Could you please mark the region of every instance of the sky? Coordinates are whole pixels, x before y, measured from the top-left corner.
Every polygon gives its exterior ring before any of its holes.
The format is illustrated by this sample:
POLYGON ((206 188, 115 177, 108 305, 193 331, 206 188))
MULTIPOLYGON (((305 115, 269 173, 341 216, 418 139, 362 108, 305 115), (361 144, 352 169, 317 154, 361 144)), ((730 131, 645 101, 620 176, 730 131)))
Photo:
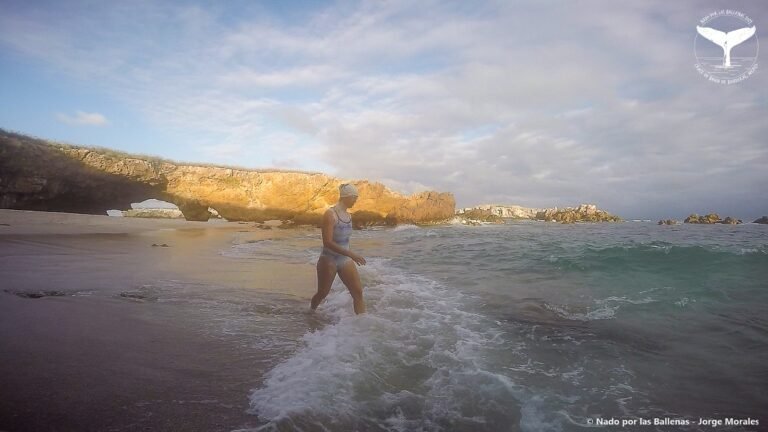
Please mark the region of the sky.
MULTIPOLYGON (((51 140, 102 147, 189 162, 323 172, 346 180, 369 179, 406 194, 428 190, 454 193, 457 208, 490 203, 542 208, 590 203, 627 219, 684 218, 687 214, 713 212, 746 220, 768 214, 768 71, 757 59, 758 70, 742 81, 731 84, 710 83, 695 67, 701 55, 722 56, 722 49, 697 36, 696 27, 707 14, 724 9, 740 11, 752 20, 758 32, 730 53, 735 58, 759 51, 759 41, 768 44, 768 8, 763 1, 416 1, 143 1, 0 0, 0 128, 51 140)), ((744 25, 735 18, 724 17, 709 24, 726 32, 744 25)))

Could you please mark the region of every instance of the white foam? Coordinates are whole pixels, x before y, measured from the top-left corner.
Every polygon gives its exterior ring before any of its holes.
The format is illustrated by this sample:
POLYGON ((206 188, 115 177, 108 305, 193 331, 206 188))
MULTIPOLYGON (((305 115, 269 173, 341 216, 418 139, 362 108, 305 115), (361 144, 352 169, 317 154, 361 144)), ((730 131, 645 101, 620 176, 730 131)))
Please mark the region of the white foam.
POLYGON ((640 299, 632 299, 624 296, 620 297, 614 296, 603 299, 598 299, 593 302, 597 305, 593 308, 589 308, 586 312, 576 312, 572 311, 566 306, 562 306, 546 303, 544 307, 567 319, 579 321, 585 321, 609 319, 614 319, 617 312, 623 304, 631 304, 636 305, 649 303, 658 301, 648 296, 640 299))
POLYGON ((419 229, 421 228, 417 226, 412 224, 401 224, 403 225, 399 225, 392 229, 393 232, 397 232, 406 230, 419 229))
POLYGON ((318 313, 329 315, 333 323, 320 330, 303 335, 303 348, 268 372, 262 387, 251 393, 252 412, 273 425, 288 424, 297 428, 318 422, 340 428, 351 425, 372 430, 439 430, 447 422, 488 427, 486 415, 490 418, 504 416, 516 402, 514 384, 505 376, 486 370, 484 350, 501 343, 498 329, 479 315, 464 311, 462 295, 424 277, 406 274, 392 268, 387 260, 373 257, 365 267, 358 267, 363 279, 380 282, 365 288, 368 314, 354 316, 351 297, 337 280, 326 302, 320 305, 318 313))

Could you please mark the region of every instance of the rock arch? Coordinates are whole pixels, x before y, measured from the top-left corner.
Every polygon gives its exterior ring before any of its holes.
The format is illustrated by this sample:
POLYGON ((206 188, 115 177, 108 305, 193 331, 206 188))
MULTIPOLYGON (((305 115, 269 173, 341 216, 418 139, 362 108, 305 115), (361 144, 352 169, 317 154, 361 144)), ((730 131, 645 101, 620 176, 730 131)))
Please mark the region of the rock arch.
MULTIPOLYGON (((185 165, 153 157, 133 155, 105 149, 86 148, 48 142, 0 130, 0 208, 27 210, 57 211, 105 215, 108 209, 128 208, 131 203, 153 198, 176 204, 187 220, 206 221, 211 217, 208 207, 215 208, 222 217, 231 221, 262 221, 270 219, 291 219, 310 222, 317 221, 324 210, 338 200, 338 187, 342 180, 319 173, 269 170, 254 170, 198 165, 185 165)), ((400 222, 428 222, 450 219, 454 213, 455 202, 452 194, 430 191, 407 196, 389 190, 381 184, 363 181, 353 181, 361 194, 354 211, 365 211, 369 224, 400 222)))

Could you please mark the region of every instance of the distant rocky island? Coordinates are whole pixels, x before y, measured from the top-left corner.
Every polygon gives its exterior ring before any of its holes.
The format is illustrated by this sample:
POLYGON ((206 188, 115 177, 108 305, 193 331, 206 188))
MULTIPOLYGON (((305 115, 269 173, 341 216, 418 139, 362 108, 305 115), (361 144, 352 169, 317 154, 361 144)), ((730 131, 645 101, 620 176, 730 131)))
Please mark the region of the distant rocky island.
MULTIPOLYGON (((731 225, 742 224, 742 220, 730 216, 723 219, 716 213, 710 213, 706 215, 699 215, 694 213, 689 216, 682 222, 686 224, 727 224, 731 225)), ((675 225, 680 223, 676 220, 670 219, 658 221, 658 225, 675 225)), ((768 224, 768 216, 764 216, 752 222, 754 223, 761 224, 768 224)))
MULTIPOLYGON (((186 164, 151 156, 130 154, 103 148, 77 146, 38 139, 0 129, 0 208, 106 215, 108 210, 129 208, 131 204, 152 198, 174 204, 186 220, 205 221, 214 216, 210 209, 215 209, 221 217, 231 221, 248 221, 259 222, 278 219, 294 224, 319 224, 324 211, 338 200, 338 186, 346 182, 355 184, 361 197, 352 211, 354 226, 391 225, 402 223, 425 223, 446 222, 454 216, 455 200, 451 193, 427 191, 407 196, 393 191, 380 183, 363 180, 345 180, 319 173, 270 169, 260 170, 199 164, 186 164)), ((131 212, 126 216, 168 216, 171 212, 131 212)))
POLYGON ((502 223, 506 219, 522 219, 564 223, 587 222, 620 222, 621 218, 599 209, 593 204, 582 204, 576 207, 555 208, 530 208, 514 205, 485 204, 472 207, 459 209, 456 214, 460 219, 494 223, 502 223))
POLYGON ((697 215, 699 214, 692 214, 687 217, 684 221, 684 223, 693 224, 739 224, 743 223, 743 221, 730 216, 723 219, 716 213, 712 213, 702 216, 697 215))

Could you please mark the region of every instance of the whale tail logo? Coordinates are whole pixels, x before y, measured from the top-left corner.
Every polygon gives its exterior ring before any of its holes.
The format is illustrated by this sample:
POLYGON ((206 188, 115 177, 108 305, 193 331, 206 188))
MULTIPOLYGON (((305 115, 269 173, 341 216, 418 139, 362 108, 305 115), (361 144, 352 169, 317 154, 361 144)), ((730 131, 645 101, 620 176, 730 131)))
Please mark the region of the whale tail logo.
POLYGON ((756 26, 746 27, 728 32, 721 31, 708 27, 697 26, 697 30, 700 35, 721 47, 724 51, 724 58, 723 67, 727 68, 731 67, 730 54, 732 48, 744 42, 750 38, 756 33, 756 26))

